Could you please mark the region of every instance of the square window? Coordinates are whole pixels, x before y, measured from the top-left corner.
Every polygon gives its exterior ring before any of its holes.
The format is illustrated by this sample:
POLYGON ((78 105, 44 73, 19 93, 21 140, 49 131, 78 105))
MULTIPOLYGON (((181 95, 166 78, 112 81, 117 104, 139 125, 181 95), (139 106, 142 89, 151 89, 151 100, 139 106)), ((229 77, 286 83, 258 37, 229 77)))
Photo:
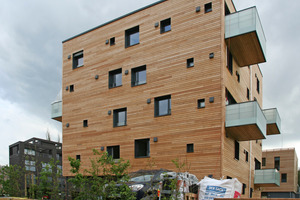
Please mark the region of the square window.
POLYGON ((120 146, 118 145, 116 146, 108 146, 107 149, 108 155, 110 156, 114 159, 120 159, 120 146))
POLYGON ((132 77, 131 82, 132 82, 131 86, 135 86, 143 84, 147 83, 146 82, 146 65, 138 67, 132 69, 132 74, 131 72, 132 77))
POLYGON ((198 108, 205 108, 205 99, 199 99, 198 102, 198 108))
POLYGON ((109 72, 109 88, 113 88, 115 87, 122 86, 122 68, 118 69, 117 69, 109 72))
POLYGON ((211 12, 212 10, 212 3, 211 2, 206 4, 205 5, 205 13, 211 12))
POLYGON ((194 152, 194 144, 187 144, 187 153, 191 153, 194 152))
POLYGON ((167 96, 157 97, 155 99, 155 117, 169 115, 171 114, 171 95, 165 95, 167 96))
POLYGON ((81 52, 74 53, 73 56, 73 69, 75 69, 79 67, 83 66, 83 51, 79 51, 81 52))
POLYGON ((83 127, 88 127, 88 120, 83 120, 83 127))
POLYGON ((187 60, 187 68, 194 67, 194 58, 190 58, 188 59, 187 60))
POLYGON ((240 146, 238 141, 235 141, 235 159, 239 160, 239 151, 240 147, 239 149, 240 146))
POLYGON ((282 183, 286 183, 287 181, 287 175, 288 174, 285 173, 281 174, 281 181, 282 183))
POLYGON ((80 155, 76 155, 76 160, 81 160, 81 159, 80 155))
POLYGON ((113 111, 113 125, 114 127, 118 127, 127 125, 127 108, 120 108, 122 109, 117 109, 113 111))
POLYGON ((170 31, 171 31, 171 18, 167 18, 169 19, 162 20, 160 23, 160 33, 164 33, 170 31))
POLYGON ((115 44, 115 37, 111 37, 113 38, 110 38, 110 46, 116 45, 115 44))
POLYGON ((71 92, 74 92, 74 85, 70 85, 69 89, 70 87, 69 91, 71 92))
POLYGON ((149 138, 147 139, 143 139, 135 140, 135 158, 149 157, 150 155, 150 140, 149 138))
POLYGON ((138 26, 125 30, 125 48, 138 44, 139 44, 139 26, 138 26))

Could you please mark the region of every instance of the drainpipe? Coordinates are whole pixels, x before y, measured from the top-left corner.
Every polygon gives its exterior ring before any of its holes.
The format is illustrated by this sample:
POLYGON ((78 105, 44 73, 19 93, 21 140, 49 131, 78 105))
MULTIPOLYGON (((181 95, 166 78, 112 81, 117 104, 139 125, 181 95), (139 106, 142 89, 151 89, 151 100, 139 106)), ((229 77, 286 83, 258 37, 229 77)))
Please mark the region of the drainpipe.
MULTIPOLYGON (((250 153, 249 151, 249 188, 248 186, 249 190, 249 197, 250 199, 251 187, 251 171, 252 159, 251 154, 252 156, 252 143, 250 139, 249 144, 250 148, 249 149, 250 153)), ((250 72, 250 84, 249 93, 250 91, 249 97, 250 95, 250 99, 251 101, 253 97, 252 96, 252 67, 251 65, 249 66, 250 72)))

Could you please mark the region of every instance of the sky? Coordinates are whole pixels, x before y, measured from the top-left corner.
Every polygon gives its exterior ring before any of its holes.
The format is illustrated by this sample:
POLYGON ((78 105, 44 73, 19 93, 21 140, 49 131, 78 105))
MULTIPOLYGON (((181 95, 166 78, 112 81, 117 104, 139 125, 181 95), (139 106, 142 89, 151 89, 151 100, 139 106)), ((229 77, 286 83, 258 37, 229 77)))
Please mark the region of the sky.
MULTIPOLYGON (((12 1, 0 0, 1 4, 0 11, 0 136, 0 165, 9 164, 9 145, 19 141, 23 141, 33 137, 46 138, 46 131, 50 132, 52 140, 56 141, 62 137, 62 131, 61 123, 51 119, 51 105, 62 86, 62 41, 80 33, 135 10, 157 1, 155 0, 44 0, 16 0, 12 1)), ((300 120, 300 106, 297 102, 300 98, 300 70, 297 58, 300 54, 300 11, 300 1, 290 0, 282 7, 282 0, 233 0, 238 11, 253 6, 257 7, 267 40, 267 62, 260 65, 263 76, 263 108, 277 108, 281 117, 281 128, 282 134, 277 136, 268 136, 263 142, 263 149, 295 147, 300 157, 300 120)))

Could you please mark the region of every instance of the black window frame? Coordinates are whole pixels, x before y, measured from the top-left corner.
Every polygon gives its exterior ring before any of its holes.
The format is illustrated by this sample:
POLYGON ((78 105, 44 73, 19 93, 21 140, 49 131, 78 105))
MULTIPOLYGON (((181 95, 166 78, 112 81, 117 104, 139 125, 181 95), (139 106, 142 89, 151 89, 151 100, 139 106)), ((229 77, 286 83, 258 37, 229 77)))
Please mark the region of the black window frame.
POLYGON ((88 127, 88 120, 83 120, 83 127, 88 127))
POLYGON ((113 110, 113 127, 118 127, 127 126, 127 107, 123 108, 121 108, 113 110), (123 112, 125 112, 125 116, 124 123, 120 124, 119 119, 119 114, 123 112))
POLYGON ((76 160, 82 161, 81 160, 81 156, 80 155, 76 155, 76 160))
POLYGON ((154 108, 154 115, 155 117, 159 117, 164 116, 171 115, 171 95, 164 95, 166 96, 157 97, 154 99, 155 103, 154 108), (160 108, 159 104, 162 100, 163 101, 165 100, 169 100, 167 101, 168 103, 168 108, 167 108, 168 110, 166 114, 159 114, 160 110, 160 108))
POLYGON ((140 36, 139 25, 134 27, 133 27, 129 29, 125 30, 125 48, 126 48, 136 45, 140 43, 140 36), (138 33, 138 42, 132 43, 133 42, 131 36, 137 33, 138 33))
POLYGON ((135 154, 135 158, 146 158, 150 157, 150 138, 146 138, 144 139, 136 139, 135 142, 134 148, 135 154), (139 150, 138 148, 147 148, 145 149, 139 150), (142 151, 144 152, 139 152, 142 151))
POLYGON ((113 70, 109 71, 109 89, 110 89, 122 86, 122 68, 120 68, 113 70), (121 84, 118 84, 117 86, 118 81, 117 79, 117 75, 121 75, 121 84))
POLYGON ((194 151, 194 144, 192 143, 188 144, 186 146, 186 152, 189 153, 193 153, 194 151))
POLYGON ((111 37, 113 38, 110 38, 110 46, 116 45, 115 44, 115 37, 111 37))
POLYGON ((262 166, 266 166, 266 158, 264 156, 262 159, 262 166))
POLYGON ((281 176, 281 183, 287 183, 287 173, 282 173, 281 176), (284 178, 284 176, 285 176, 285 177, 284 178))
POLYGON ((75 89, 74 85, 70 85, 69 88, 69 92, 74 92, 74 87, 75 89))
POLYGON ((213 12, 212 11, 212 2, 210 2, 204 5, 205 13, 213 12))
POLYGON ((189 68, 190 68, 194 67, 195 63, 194 62, 194 58, 193 57, 188 59, 187 59, 186 63, 186 67, 189 68))
POLYGON ((205 98, 201 99, 198 99, 197 104, 198 109, 205 108, 205 98), (204 104, 203 105, 203 103, 204 103, 204 104))
POLYGON ((237 160, 239 160, 240 146, 239 142, 236 140, 234 142, 234 147, 235 149, 234 154, 234 158, 237 160))
POLYGON ((255 170, 257 170, 261 169, 261 162, 255 158, 254 157, 255 166, 255 170))
POLYGON ((112 157, 114 159, 120 159, 120 145, 115 145, 113 146, 107 146, 106 150, 107 150, 108 155, 112 157))
POLYGON ((146 65, 141 65, 143 66, 136 67, 131 69, 131 85, 132 87, 145 84, 147 83, 147 69, 146 65), (139 79, 140 76, 139 75, 140 72, 143 72, 144 70, 146 74, 145 77, 146 77, 144 81, 136 80, 139 79))
POLYGON ((82 50, 80 51, 79 51, 73 54, 72 65, 73 69, 77 69, 77 68, 85 66, 84 65, 84 51, 82 50), (82 58, 82 63, 80 66, 79 62, 82 58))
POLYGON ((280 168, 280 157, 274 157, 274 168, 278 170, 279 172, 280 168))
POLYGON ((171 18, 166 18, 168 19, 165 19, 161 21, 160 22, 160 32, 161 34, 171 31, 171 18))

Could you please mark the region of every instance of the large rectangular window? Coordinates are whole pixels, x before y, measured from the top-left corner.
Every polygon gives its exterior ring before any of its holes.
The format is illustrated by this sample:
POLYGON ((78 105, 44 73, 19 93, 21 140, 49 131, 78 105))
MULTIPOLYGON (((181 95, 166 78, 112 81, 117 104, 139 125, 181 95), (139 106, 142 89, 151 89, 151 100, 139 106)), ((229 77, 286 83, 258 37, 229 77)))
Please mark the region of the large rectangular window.
POLYGON ((110 156, 114 159, 120 159, 120 146, 118 145, 116 146, 108 146, 107 149, 108 155, 110 156))
POLYGON ((122 86, 122 68, 118 69, 117 69, 109 72, 109 88, 113 88, 115 87, 122 86))
POLYGON ((146 82, 146 65, 138 67, 132 69, 132 78, 131 83, 132 81, 132 86, 136 86, 138 85, 145 84, 146 82))
POLYGON ((79 67, 83 66, 83 51, 79 51, 79 52, 73 54, 73 69, 75 69, 79 67))
POLYGON ((240 147, 239 142, 235 140, 235 159, 239 160, 239 153, 240 147))
POLYGON ((148 138, 146 139, 141 139, 135 140, 135 158, 149 157, 150 155, 150 139, 148 138))
POLYGON ((171 18, 167 18, 169 19, 162 20, 160 23, 160 33, 164 33, 170 31, 171 31, 171 18))
POLYGON ((137 26, 126 30, 125 33, 125 48, 138 44, 139 44, 139 26, 137 26))
POLYGON ((157 97, 155 99, 155 117, 169 115, 171 114, 171 95, 165 95, 167 96, 157 97))
POLYGON ((120 108, 122 109, 117 109, 113 111, 113 125, 114 127, 118 127, 127 125, 127 108, 120 108))
POLYGON ((280 168, 280 157, 275 157, 274 160, 274 168, 278 170, 279 172, 280 168))

